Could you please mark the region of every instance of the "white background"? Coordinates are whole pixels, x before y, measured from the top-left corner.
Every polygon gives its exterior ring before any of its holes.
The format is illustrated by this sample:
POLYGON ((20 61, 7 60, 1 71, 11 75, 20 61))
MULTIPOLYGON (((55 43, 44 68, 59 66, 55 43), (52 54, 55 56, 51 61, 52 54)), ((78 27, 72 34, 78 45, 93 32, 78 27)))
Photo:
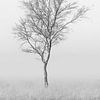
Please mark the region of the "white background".
MULTIPOLYGON (((55 46, 52 50, 50 61, 48 65, 48 71, 49 77, 60 78, 67 78, 65 79, 72 78, 81 78, 100 79, 100 1, 98 0, 79 0, 83 6, 84 4, 90 8, 86 16, 89 18, 85 19, 84 19, 76 24, 76 23, 70 27, 71 29, 70 33, 66 34, 67 38, 68 39, 64 41, 59 44, 60 45, 55 46)), ((22 6, 18 0, 0 0, 0 78, 3 79, 33 79, 38 77, 42 78, 43 76, 43 65, 40 60, 35 60, 36 56, 22 52, 20 48, 20 44, 14 37, 12 29, 14 26, 16 22, 18 22, 19 17, 23 15, 23 10, 18 6, 22 6)))

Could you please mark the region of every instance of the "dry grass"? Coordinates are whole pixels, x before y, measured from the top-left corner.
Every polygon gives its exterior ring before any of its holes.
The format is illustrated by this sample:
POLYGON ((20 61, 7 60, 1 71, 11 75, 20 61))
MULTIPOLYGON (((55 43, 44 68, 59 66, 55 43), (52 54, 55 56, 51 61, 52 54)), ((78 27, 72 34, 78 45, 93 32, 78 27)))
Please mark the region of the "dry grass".
POLYGON ((39 84, 40 82, 24 81, 9 82, 5 81, 0 81, 0 100, 100 100, 100 81, 82 82, 84 81, 77 82, 73 81, 67 82, 68 81, 64 82, 59 81, 53 82, 51 82, 49 87, 46 90, 43 86, 43 84, 39 84))

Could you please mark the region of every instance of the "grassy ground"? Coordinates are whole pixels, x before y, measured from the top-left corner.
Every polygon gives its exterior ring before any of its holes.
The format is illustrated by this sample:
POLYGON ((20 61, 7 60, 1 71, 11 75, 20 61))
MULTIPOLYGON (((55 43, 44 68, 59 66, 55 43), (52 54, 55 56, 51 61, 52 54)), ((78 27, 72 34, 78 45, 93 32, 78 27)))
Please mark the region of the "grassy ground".
POLYGON ((25 81, 0 81, 0 100, 100 100, 100 81, 56 81, 50 82, 50 84, 48 88, 44 88, 43 84, 38 81, 27 81, 23 80, 25 81))

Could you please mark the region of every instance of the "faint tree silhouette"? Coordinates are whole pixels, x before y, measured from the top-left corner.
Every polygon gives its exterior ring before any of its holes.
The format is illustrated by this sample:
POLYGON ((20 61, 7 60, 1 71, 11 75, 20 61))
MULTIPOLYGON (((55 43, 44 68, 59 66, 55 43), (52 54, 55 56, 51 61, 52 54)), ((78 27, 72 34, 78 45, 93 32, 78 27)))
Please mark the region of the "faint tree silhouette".
POLYGON ((23 41, 22 46, 22 50, 25 52, 38 54, 41 59, 44 65, 44 79, 45 87, 48 87, 47 67, 47 66, 50 56, 50 54, 52 46, 57 44, 61 41, 64 40, 65 34, 66 33, 67 33, 68 28, 69 24, 71 24, 75 22, 84 17, 85 14, 88 10, 88 8, 84 7, 85 6, 80 7, 77 2, 69 2, 65 0, 31 0, 27 1, 22 1, 24 8, 25 6, 26 12, 25 18, 20 18, 19 22, 14 28, 14 34, 18 36, 18 38, 22 40, 23 41))

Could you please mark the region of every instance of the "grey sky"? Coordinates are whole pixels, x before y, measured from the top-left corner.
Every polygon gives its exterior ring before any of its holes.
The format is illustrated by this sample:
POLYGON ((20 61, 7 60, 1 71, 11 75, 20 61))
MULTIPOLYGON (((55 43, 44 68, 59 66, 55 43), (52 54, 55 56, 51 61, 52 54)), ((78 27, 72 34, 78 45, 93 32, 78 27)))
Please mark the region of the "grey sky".
MULTIPOLYGON (((78 78, 99 78, 100 76, 100 27, 99 29, 100 23, 100 5, 99 7, 100 1, 98 0, 80 0, 78 1, 84 5, 89 6, 91 10, 86 14, 88 18, 81 21, 70 26, 71 30, 70 33, 66 35, 68 39, 64 41, 59 44, 52 49, 52 53, 50 61, 48 67, 49 76, 51 77, 55 77, 78 78)), ((43 66, 41 62, 33 58, 36 58, 36 56, 24 53, 20 50, 19 42, 16 41, 16 40, 11 33, 12 33, 12 28, 18 20, 18 19, 22 14, 23 16, 23 10, 19 7, 21 3, 17 0, 0 0, 0 78, 29 78, 42 77, 43 71, 43 66)))

